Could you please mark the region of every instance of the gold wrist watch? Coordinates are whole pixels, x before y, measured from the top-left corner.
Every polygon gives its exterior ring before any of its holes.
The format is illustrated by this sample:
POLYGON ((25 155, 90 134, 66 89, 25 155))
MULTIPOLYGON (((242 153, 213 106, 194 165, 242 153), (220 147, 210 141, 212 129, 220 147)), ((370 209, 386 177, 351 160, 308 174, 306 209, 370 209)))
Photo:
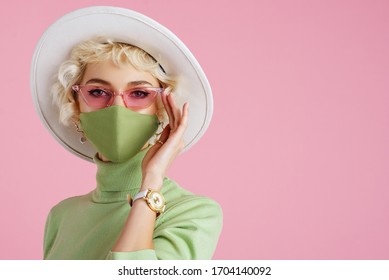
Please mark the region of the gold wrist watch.
POLYGON ((163 195, 159 192, 151 189, 147 189, 147 190, 139 192, 134 198, 129 200, 131 207, 135 201, 139 199, 144 199, 146 202, 149 208, 157 214, 157 217, 164 212, 166 205, 165 199, 164 199, 163 195))

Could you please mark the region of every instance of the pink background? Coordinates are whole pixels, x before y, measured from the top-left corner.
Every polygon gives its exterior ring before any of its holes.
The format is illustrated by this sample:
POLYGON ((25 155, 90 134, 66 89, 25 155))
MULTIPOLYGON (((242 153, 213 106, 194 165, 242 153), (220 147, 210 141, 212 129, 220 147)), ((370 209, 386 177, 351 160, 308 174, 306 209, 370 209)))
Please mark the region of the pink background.
POLYGON ((196 193, 212 197, 222 205, 224 212, 224 226, 215 259, 389 259, 389 146, 389 85, 389 1, 311 1, 307 0, 281 1, 168 1, 30 1, 14 0, 1 3, 0 32, 2 39, 0 57, 1 84, 3 99, 0 103, 0 117, 2 125, 0 152, 2 158, 0 178, 1 194, 0 259, 42 259, 43 226, 50 208, 64 198, 87 193, 94 188, 95 166, 73 156, 58 145, 41 124, 33 107, 29 86, 29 69, 34 47, 43 31, 60 16, 75 9, 92 5, 114 5, 131 8, 155 19, 176 33, 194 53, 206 72, 213 88, 215 104, 214 118, 208 131, 197 145, 177 159, 168 175, 184 187, 196 193))

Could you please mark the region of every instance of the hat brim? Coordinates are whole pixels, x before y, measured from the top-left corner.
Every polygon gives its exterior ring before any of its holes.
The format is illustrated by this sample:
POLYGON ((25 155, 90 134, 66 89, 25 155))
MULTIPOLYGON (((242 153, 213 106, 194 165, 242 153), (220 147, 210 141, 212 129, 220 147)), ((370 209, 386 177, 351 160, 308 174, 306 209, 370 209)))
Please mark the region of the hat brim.
POLYGON ((104 6, 95 6, 77 10, 63 16, 50 26, 44 33, 37 44, 33 57, 31 68, 31 89, 35 107, 43 123, 55 139, 70 152, 84 159, 92 161, 96 151, 88 142, 83 145, 80 141, 80 135, 74 127, 62 125, 59 121, 59 108, 53 104, 50 91, 61 63, 70 58, 71 49, 80 42, 102 36, 120 42, 128 43, 143 49, 155 58, 169 75, 177 78, 177 85, 175 93, 177 105, 181 106, 186 102, 190 102, 190 110, 188 127, 184 136, 185 147, 183 151, 187 150, 199 140, 208 128, 213 113, 213 102, 211 88, 204 72, 196 59, 182 41, 169 30, 157 22, 139 13, 123 8, 104 6))

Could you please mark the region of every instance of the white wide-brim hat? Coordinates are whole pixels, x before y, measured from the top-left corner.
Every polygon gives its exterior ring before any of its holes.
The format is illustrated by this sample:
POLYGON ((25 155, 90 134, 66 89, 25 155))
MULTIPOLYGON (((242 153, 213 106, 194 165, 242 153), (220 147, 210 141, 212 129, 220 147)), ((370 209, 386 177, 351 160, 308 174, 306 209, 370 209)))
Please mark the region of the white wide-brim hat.
POLYGON ((91 161, 96 153, 95 148, 87 142, 83 145, 80 141, 80 133, 72 126, 65 126, 59 122, 59 108, 53 104, 50 91, 62 62, 70 58, 70 53, 74 46, 83 41, 100 37, 105 37, 114 41, 127 43, 138 47, 144 50, 156 59, 169 76, 177 77, 177 86, 175 91, 176 101, 181 108, 185 101, 190 103, 189 122, 184 137, 185 147, 183 151, 187 150, 198 141, 205 132, 211 120, 213 109, 213 102, 211 89, 208 81, 201 67, 193 55, 181 40, 165 27, 153 20, 139 13, 123 8, 104 6, 95 6, 77 10, 63 16, 50 26, 44 33, 37 44, 33 57, 31 69, 31 89, 35 107, 43 123, 55 139, 69 151, 80 157, 91 161))

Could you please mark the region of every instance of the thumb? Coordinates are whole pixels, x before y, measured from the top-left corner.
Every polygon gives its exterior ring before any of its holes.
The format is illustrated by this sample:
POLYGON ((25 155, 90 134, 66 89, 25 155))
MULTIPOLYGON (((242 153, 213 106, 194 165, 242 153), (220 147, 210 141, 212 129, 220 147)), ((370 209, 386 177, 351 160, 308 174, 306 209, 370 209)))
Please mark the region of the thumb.
POLYGON ((157 143, 162 144, 166 142, 169 137, 170 132, 171 128, 170 130, 170 125, 168 124, 163 130, 160 136, 158 141, 157 142, 157 143), (160 143, 161 141, 163 143, 160 143), (158 142, 159 140, 160 142, 158 142))

